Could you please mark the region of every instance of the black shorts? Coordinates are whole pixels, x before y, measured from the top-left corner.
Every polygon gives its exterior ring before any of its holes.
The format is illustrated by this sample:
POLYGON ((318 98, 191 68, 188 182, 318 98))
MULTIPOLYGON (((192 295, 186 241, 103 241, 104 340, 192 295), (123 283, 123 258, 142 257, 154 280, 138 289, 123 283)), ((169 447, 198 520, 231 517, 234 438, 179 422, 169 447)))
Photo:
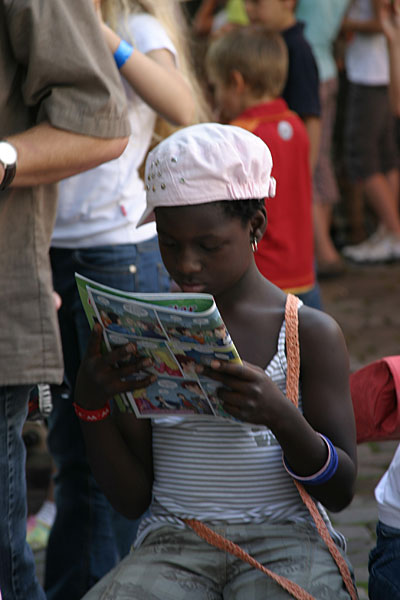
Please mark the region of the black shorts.
POLYGON ((389 100, 388 86, 373 86, 350 83, 348 85, 346 109, 344 143, 345 162, 349 178, 354 182, 365 179, 376 173, 386 173, 394 168, 398 168, 398 149, 396 141, 395 119, 392 113, 389 100))

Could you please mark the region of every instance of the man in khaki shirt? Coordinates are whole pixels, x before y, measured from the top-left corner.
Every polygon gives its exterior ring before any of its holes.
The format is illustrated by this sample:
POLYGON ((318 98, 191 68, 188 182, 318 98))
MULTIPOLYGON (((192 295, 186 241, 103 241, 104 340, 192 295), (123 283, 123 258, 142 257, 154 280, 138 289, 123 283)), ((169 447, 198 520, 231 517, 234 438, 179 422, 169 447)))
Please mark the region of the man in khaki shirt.
POLYGON ((0 0, 0 140, 0 215, 0 503, 0 589, 4 600, 44 600, 45 596, 36 579, 33 557, 26 543, 26 512, 25 455, 21 431, 26 416, 30 388, 40 382, 61 383, 63 374, 62 358, 48 255, 57 202, 56 181, 117 157, 126 146, 129 127, 125 114, 124 95, 116 68, 101 35, 91 2, 87 0, 0 0), (15 151, 17 155, 15 177, 14 172, 15 151))

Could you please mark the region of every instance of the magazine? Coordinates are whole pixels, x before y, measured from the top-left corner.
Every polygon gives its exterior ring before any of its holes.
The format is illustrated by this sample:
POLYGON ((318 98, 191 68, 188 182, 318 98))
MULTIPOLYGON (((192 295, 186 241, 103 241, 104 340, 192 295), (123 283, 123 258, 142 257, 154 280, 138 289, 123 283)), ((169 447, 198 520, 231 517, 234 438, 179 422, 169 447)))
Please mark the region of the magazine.
POLYGON ((134 345, 138 356, 152 358, 152 365, 141 372, 134 373, 129 377, 138 382, 152 373, 158 378, 147 387, 119 395, 115 400, 122 412, 134 412, 138 418, 151 418, 163 415, 196 416, 211 415, 228 418, 234 418, 225 412, 217 394, 217 389, 222 384, 196 372, 196 364, 208 365, 215 359, 241 363, 239 355, 220 315, 213 296, 206 294, 171 293, 155 294, 135 294, 108 287, 75 273, 81 300, 91 327, 97 322, 102 326, 105 352, 130 342, 134 345))

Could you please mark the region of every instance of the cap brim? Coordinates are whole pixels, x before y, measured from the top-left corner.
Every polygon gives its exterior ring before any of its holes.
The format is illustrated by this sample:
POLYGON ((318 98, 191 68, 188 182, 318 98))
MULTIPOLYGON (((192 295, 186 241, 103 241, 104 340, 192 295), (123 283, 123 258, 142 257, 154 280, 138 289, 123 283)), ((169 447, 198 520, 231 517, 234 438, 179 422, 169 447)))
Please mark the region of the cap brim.
POLYGON ((154 211, 151 207, 147 207, 140 218, 137 224, 136 223, 136 228, 137 228, 145 224, 155 221, 155 215, 154 211))

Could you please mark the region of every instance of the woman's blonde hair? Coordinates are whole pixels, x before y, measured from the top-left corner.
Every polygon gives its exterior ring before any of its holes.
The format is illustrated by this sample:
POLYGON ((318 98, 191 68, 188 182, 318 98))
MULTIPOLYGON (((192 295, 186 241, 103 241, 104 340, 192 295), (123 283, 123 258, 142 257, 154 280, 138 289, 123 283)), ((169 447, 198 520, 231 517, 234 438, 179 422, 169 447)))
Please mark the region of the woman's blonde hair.
POLYGON ((286 45, 282 37, 279 33, 270 32, 260 25, 250 25, 232 31, 212 42, 208 49, 206 57, 206 68, 208 73, 213 73, 224 84, 229 85, 232 71, 237 70, 241 75, 255 97, 261 97, 265 95, 269 95, 274 98, 280 96, 286 83, 288 68, 288 53, 286 45))
MULTIPOLYGON (((145 13, 152 15, 163 26, 176 49, 179 65, 179 69, 191 88, 196 106, 196 111, 194 122, 202 122, 210 120, 210 112, 203 93, 195 74, 195 70, 193 66, 189 46, 189 28, 181 8, 181 2, 177 0, 102 0, 101 7, 104 20, 116 31, 120 32, 120 28, 123 27, 123 34, 129 36, 129 32, 125 32, 124 24, 127 23, 129 17, 134 14, 145 13)), ((159 117, 156 127, 156 131, 162 131, 159 139, 176 129, 159 117)), ((134 40, 128 40, 134 44, 134 40)))

